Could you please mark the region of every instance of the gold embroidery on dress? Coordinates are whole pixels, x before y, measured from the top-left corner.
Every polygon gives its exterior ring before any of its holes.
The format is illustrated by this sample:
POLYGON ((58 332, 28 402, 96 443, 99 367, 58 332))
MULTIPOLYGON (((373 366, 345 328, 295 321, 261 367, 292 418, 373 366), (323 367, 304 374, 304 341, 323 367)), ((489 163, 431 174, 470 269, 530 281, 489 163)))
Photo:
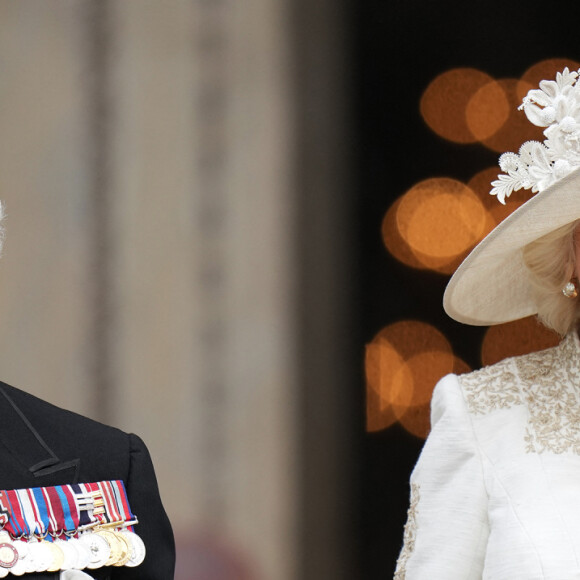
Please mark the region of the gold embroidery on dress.
POLYGON ((539 353, 520 358, 517 363, 529 412, 529 419, 525 436, 526 452, 539 453, 547 451, 559 454, 570 451, 580 455, 580 407, 576 385, 580 385, 580 367, 578 363, 578 353, 574 337, 571 333, 558 347, 539 353))
POLYGON ((418 505, 420 498, 420 488, 419 484, 413 483, 411 486, 411 492, 410 505, 407 514, 407 521, 404 530, 404 545, 398 559, 395 573, 394 580, 405 580, 407 563, 414 549, 417 530, 417 521, 418 505))
POLYGON ((469 411, 474 414, 484 414, 497 409, 505 409, 523 403, 515 374, 512 369, 510 358, 501 362, 461 376, 459 380, 464 389, 466 404, 469 411))
POLYGON ((576 342, 577 338, 572 332, 557 347, 506 360, 499 363, 459 377, 465 396, 467 407, 472 414, 481 415, 499 409, 507 409, 516 405, 527 404, 529 418, 524 437, 527 453, 541 453, 547 451, 559 454, 570 451, 580 455, 580 395, 577 391, 580 386, 580 356, 576 342))

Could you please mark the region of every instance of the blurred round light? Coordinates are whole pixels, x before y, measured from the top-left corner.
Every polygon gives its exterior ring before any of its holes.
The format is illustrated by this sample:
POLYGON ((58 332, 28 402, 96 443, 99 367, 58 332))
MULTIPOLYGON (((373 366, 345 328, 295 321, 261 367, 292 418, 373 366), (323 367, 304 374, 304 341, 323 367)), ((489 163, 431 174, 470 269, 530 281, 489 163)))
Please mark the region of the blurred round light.
POLYGON ((397 223, 397 214, 402 198, 399 198, 394 202, 386 213, 382 223, 382 236, 385 246, 389 253, 399 261, 408 266, 418 269, 424 269, 428 268, 421 262, 420 262, 406 242, 401 236, 397 223))
POLYGON ((391 216, 385 219, 383 226, 383 236, 386 247, 393 255, 408 265, 416 267, 417 261, 422 267, 448 274, 452 273, 463 257, 482 237, 488 217, 482 203, 469 187, 459 181, 448 178, 432 178, 417 184, 404 194, 397 203, 394 224, 391 216), (396 227, 398 235, 394 236, 391 231, 386 230, 387 220, 389 228, 396 227), (409 250, 413 258, 408 260, 409 250))
POLYGON ((367 430, 372 431, 381 430, 393 424, 397 419, 393 408, 408 406, 413 396, 413 378, 407 368, 404 360, 390 342, 380 334, 366 347, 365 360, 365 368, 367 388, 367 430))
MULTIPOLYGON (((566 66, 572 71, 580 69, 580 62, 571 59, 561 58, 554 58, 541 61, 533 65, 522 75, 521 80, 528 86, 530 86, 534 89, 538 88, 540 81, 545 80, 555 80, 557 72, 562 72, 566 66)), ((525 90, 522 86, 522 98, 528 93, 523 91, 525 90)))
MULTIPOLYGON (((523 96, 531 89, 536 87, 518 79, 503 79, 494 82, 502 89, 508 104, 508 117, 500 128, 495 133, 481 141, 485 146, 494 151, 501 153, 508 151, 517 152, 522 144, 526 141, 531 140, 543 141, 544 137, 542 129, 529 122, 524 112, 518 109, 522 101, 523 96)), ((498 90, 494 89, 494 93, 498 90)))
POLYGON ((376 431, 384 429, 398 420, 410 432, 420 437, 428 427, 429 419, 428 408, 434 386, 441 377, 451 372, 465 372, 469 369, 463 362, 453 356, 450 344, 441 332, 429 324, 418 321, 401 321, 388 326, 381 330, 367 346, 365 360, 365 366, 367 385, 367 431, 376 431))
POLYGON ((470 68, 457 68, 442 73, 431 82, 422 96, 420 103, 420 112, 426 123, 435 133, 448 140, 459 143, 474 143, 479 139, 474 135, 467 122, 466 111, 471 98, 484 86, 493 81, 492 77, 476 69, 470 68))
MULTIPOLYGON (((418 353, 414 355, 406 361, 406 366, 413 379, 415 387, 410 401, 406 406, 419 406, 430 402, 432 394, 433 388, 440 378, 452 372, 454 365, 454 356, 449 345, 445 350, 430 350, 418 353)), ((395 408, 395 413, 401 416, 395 408)))
POLYGON ((540 324, 535 317, 528 317, 523 319, 491 327, 487 330, 482 344, 481 353, 482 365, 488 365, 493 364, 508 357, 521 355, 545 349, 557 345, 560 339, 557 334, 540 324))
MULTIPOLYGON (((406 409, 405 413, 399 416, 399 422, 407 431, 420 438, 426 438, 430 430, 430 400, 434 386, 443 376, 449 372, 460 374, 468 372, 472 369, 462 360, 456 357, 453 357, 452 365, 449 369, 447 355, 440 361, 439 369, 440 375, 433 371, 431 379, 432 385, 428 390, 429 399, 423 403, 412 406, 406 409)), ((422 364, 430 361, 423 361, 417 358, 415 364, 422 364)), ((428 353, 432 356, 437 353, 428 353)))
POLYGON ((399 418, 399 422, 405 429, 407 431, 417 437, 424 439, 428 436, 431 427, 430 422, 430 403, 426 403, 419 406, 414 406, 407 409, 403 416, 399 418))
POLYGON ((512 193, 510 197, 506 199, 505 205, 500 203, 495 196, 490 195, 491 186, 491 182, 496 180, 501 171, 498 165, 481 171, 472 177, 467 185, 478 197, 487 211, 487 218, 483 233, 486 235, 496 226, 532 196, 529 190, 522 189, 512 193))
POLYGON ((490 138, 494 135, 504 126, 510 115, 510 103, 504 87, 499 81, 492 80, 481 87, 472 95, 466 107, 466 121, 469 129, 475 138, 479 141, 483 141, 490 138))

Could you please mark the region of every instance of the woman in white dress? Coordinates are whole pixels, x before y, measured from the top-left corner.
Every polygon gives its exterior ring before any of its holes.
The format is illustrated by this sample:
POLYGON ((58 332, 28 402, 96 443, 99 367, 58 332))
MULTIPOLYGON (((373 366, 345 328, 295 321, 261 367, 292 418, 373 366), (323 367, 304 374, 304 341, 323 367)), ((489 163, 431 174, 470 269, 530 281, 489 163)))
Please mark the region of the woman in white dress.
POLYGON ((505 153, 500 159, 501 174, 491 190, 502 204, 512 191, 530 188, 535 195, 491 232, 464 261, 450 281, 443 299, 449 316, 468 325, 493 325, 533 315, 564 338, 557 348, 509 359, 466 375, 446 375, 436 386, 432 399, 431 432, 411 477, 411 497, 402 550, 396 567, 395 580, 580 580, 580 343, 577 331, 580 314, 579 282, 580 274, 580 81, 577 73, 565 70, 553 81, 544 81, 524 99, 523 108, 530 122, 546 128, 544 142, 526 142, 518 153, 505 153))

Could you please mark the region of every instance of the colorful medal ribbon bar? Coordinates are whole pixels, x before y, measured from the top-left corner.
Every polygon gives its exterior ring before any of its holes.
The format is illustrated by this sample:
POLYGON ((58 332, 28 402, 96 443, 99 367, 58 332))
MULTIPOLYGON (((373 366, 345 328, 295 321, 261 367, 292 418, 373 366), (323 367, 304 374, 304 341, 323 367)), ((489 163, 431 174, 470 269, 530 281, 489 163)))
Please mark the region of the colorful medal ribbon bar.
POLYGON ((34 572, 56 572, 69 569, 93 569, 105 566, 138 566, 145 559, 145 546, 132 527, 138 522, 131 510, 123 481, 115 480, 87 483, 0 491, 0 579, 10 574, 17 575, 34 572))

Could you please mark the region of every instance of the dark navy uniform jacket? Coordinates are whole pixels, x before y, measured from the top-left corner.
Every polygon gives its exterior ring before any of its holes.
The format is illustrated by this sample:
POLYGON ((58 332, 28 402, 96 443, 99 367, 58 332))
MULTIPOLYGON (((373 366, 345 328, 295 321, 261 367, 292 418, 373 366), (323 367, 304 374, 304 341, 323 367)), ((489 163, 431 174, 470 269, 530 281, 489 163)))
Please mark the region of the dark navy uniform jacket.
MULTIPOLYGON (((110 567, 84 571, 97 580, 170 580, 174 579, 175 551, 173 533, 160 498, 152 461, 145 445, 139 437, 102 424, 72 412, 59 408, 25 392, 0 382, 0 489, 15 489, 121 479, 125 484, 131 508, 140 522, 134 528, 145 544, 148 551, 145 560, 139 567, 110 567)), ((33 573, 22 576, 23 580, 56 580, 60 573, 33 573)))

